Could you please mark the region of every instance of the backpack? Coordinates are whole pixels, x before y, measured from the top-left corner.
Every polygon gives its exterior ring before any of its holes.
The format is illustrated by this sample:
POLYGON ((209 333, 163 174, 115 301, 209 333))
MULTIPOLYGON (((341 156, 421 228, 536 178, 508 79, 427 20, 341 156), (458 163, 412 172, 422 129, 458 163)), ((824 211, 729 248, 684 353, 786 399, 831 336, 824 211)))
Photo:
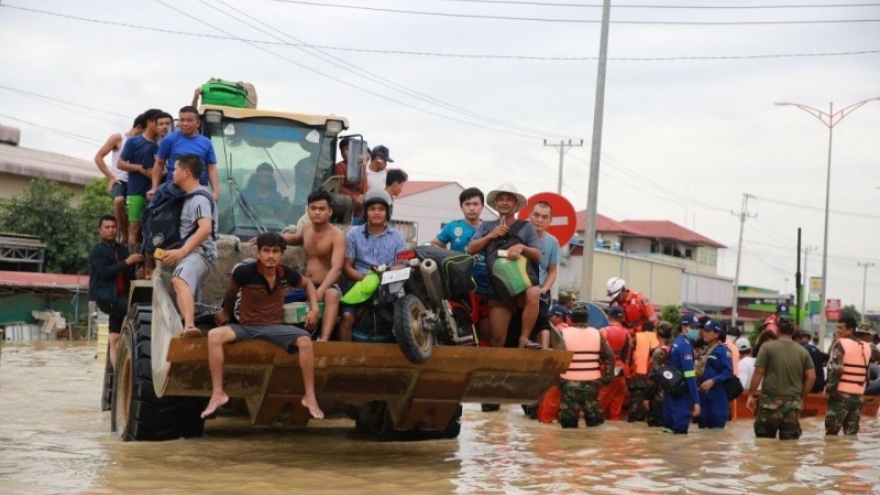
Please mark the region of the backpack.
POLYGON ((673 366, 665 364, 650 375, 650 378, 656 383, 667 393, 674 398, 682 398, 687 394, 688 390, 683 373, 673 366))
POLYGON ((476 259, 469 254, 434 246, 425 246, 415 247, 416 254, 420 260, 431 259, 437 263, 439 268, 446 293, 446 297, 462 298, 477 288, 472 276, 472 270, 476 259))
POLYGON ((527 221, 517 220, 509 227, 507 236, 491 241, 486 248, 486 263, 489 274, 489 278, 493 288, 498 297, 503 300, 511 300, 529 288, 538 285, 538 262, 531 260, 522 255, 516 260, 509 260, 499 254, 499 250, 505 250, 517 244, 525 244, 523 240, 519 235, 520 230, 526 225, 527 221))
POLYGON ((216 239, 215 225, 213 219, 215 204, 212 195, 201 188, 191 193, 187 193, 182 189, 171 182, 164 182, 156 191, 142 215, 141 220, 143 232, 143 250, 152 256, 157 248, 167 249, 174 249, 183 245, 197 230, 196 226, 185 236, 181 239, 180 232, 180 219, 184 203, 186 199, 195 195, 201 195, 206 197, 210 200, 212 217, 212 238, 216 239))

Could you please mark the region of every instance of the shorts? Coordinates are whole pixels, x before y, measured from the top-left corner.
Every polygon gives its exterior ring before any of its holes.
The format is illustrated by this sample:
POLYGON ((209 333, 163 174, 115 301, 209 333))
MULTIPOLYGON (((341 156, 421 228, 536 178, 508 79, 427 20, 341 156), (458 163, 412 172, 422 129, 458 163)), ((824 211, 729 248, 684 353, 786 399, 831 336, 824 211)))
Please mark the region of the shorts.
POLYGON ((128 195, 127 198, 126 203, 128 207, 128 217, 130 222, 140 222, 144 210, 147 204, 146 196, 143 194, 128 195))
MULTIPOLYGON (((297 288, 292 290, 285 295, 284 301, 285 303, 302 302, 307 302, 308 300, 307 295, 305 289, 297 288)), ((335 284, 330 287, 342 293, 342 291, 338 284, 335 284)))
POLYGON ((116 301, 110 302, 100 301, 102 302, 97 302, 98 309, 108 315, 108 329, 109 333, 117 334, 121 333, 121 329, 128 310, 128 298, 119 296, 116 301))
POLYGON ((127 191, 127 181, 116 181, 112 187, 110 194, 111 198, 116 199, 114 198, 121 197, 126 197, 127 191))
POLYGON ((230 324, 229 327, 233 330, 237 342, 253 339, 260 339, 265 340, 283 349, 290 354, 295 354, 298 350, 295 344, 296 339, 303 337, 311 338, 311 334, 305 330, 291 325, 246 325, 230 324))
POLYGON ((189 287, 192 293, 195 294, 197 290, 207 279, 211 270, 211 266, 207 259, 196 252, 192 252, 178 262, 173 272, 172 276, 182 279, 189 287))

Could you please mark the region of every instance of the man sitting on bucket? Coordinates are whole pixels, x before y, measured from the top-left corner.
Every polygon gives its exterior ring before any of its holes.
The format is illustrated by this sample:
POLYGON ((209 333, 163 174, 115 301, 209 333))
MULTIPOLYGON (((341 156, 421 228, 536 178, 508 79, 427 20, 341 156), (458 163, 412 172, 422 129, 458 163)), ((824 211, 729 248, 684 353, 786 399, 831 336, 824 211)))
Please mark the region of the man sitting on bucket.
POLYGON ((314 356, 310 333, 304 329, 284 324, 284 297, 289 288, 303 288, 306 292, 310 308, 303 322, 306 328, 316 328, 319 317, 319 309, 315 287, 309 278, 303 277, 296 271, 281 264, 287 243, 279 233, 262 233, 256 240, 258 261, 239 265, 233 272, 229 287, 225 294, 223 308, 215 316, 215 321, 219 326, 208 332, 208 358, 213 388, 211 398, 201 417, 206 420, 215 417, 217 409, 229 401, 223 387, 224 344, 257 338, 269 341, 290 353, 297 353, 304 384, 304 394, 301 402, 315 418, 322 419, 324 415, 318 405, 314 388, 314 356), (240 316, 238 324, 229 324, 239 289, 241 293, 240 316))

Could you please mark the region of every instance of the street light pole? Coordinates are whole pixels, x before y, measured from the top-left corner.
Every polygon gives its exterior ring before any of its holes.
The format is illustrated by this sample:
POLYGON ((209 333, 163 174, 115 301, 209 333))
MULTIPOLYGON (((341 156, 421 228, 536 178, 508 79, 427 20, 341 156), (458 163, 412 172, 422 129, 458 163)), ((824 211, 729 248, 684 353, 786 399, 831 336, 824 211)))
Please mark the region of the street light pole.
POLYGON ((866 313, 866 296, 867 276, 867 272, 869 267, 875 266, 875 264, 868 262, 864 263, 858 262, 857 265, 864 268, 863 285, 863 293, 861 310, 862 320, 863 323, 867 322, 866 313))
POLYGON ((820 296, 820 308, 819 347, 824 348, 825 335, 827 330, 827 316, 824 309, 827 293, 827 272, 829 229, 830 195, 830 186, 833 136, 833 129, 841 120, 854 111, 871 101, 880 100, 879 96, 854 103, 835 112, 833 102, 829 104, 829 111, 827 112, 805 105, 786 102, 776 102, 776 106, 794 106, 806 112, 820 120, 829 130, 828 152, 826 182, 826 192, 824 218, 824 233, 822 259, 821 289, 820 296))

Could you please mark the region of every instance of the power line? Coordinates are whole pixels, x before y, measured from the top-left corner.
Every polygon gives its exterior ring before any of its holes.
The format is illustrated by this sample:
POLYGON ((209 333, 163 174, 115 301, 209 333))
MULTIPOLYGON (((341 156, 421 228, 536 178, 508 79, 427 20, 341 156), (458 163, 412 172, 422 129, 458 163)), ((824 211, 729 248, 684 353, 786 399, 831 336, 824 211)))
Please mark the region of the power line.
MULTIPOLYGON (((718 6, 692 5, 660 5, 638 4, 615 4, 614 9, 628 8, 639 9, 665 9, 710 10, 779 9, 824 8, 869 7, 880 6, 877 2, 867 4, 831 4, 777 5, 755 5, 751 6, 741 5, 722 5, 718 6)), ((552 7, 587 8, 602 8, 602 4, 581 4, 531 1, 525 0, 425 0, 428 1, 506 5, 522 5, 552 7)))
MULTIPOLYGON (((486 122, 522 132, 529 132, 538 134, 545 133, 545 131, 530 128, 511 123, 454 105, 385 78, 380 75, 371 73, 368 69, 357 66, 335 56, 317 49, 312 49, 321 55, 312 53, 302 48, 297 48, 310 55, 348 72, 409 96, 426 102, 430 104, 486 122)), ((256 22, 299 43, 306 44, 293 36, 269 25, 262 21, 222 1, 218 0, 219 3, 239 14, 256 22)), ((263 33, 282 41, 279 37, 244 21, 238 17, 223 11, 209 4, 204 0, 198 0, 203 4, 229 17, 263 33)))
MULTIPOLYGON (((412 15, 457 18, 516 21, 587 24, 600 24, 601 20, 585 19, 571 19, 506 16, 420 11, 340 4, 333 4, 304 0, 268 0, 276 2, 300 5, 357 10, 412 15)), ((627 20, 609 21, 615 24, 646 25, 676 25, 709 26, 758 25, 800 25, 838 23, 853 23, 880 22, 880 19, 847 19, 837 20, 824 19, 820 20, 795 20, 773 21, 635 21, 627 20)))
MULTIPOLYGON (((245 42, 264 45, 294 47, 357 53, 366 53, 386 55, 399 55, 420 57, 530 61, 573 62, 596 61, 599 57, 589 56, 517 55, 452 53, 425 51, 371 49, 365 48, 260 40, 204 33, 200 33, 172 30, 141 25, 76 16, 36 9, 0 4, 1 7, 77 21, 183 36, 222 40, 245 42)), ((682 55, 659 57, 608 57, 608 61, 625 62, 656 62, 713 60, 717 61, 753 60, 795 58, 809 58, 874 55, 880 53, 880 49, 876 50, 841 51, 837 52, 795 53, 737 55, 712 55, 698 56, 682 55)))
POLYGON ((100 140, 58 129, 38 124, 20 119, 4 114, 0 114, 0 118, 5 118, 26 124, 35 127, 40 128, 59 135, 91 146, 93 143, 102 144, 100 140))
MULTIPOLYGON (((756 197, 756 199, 770 203, 796 208, 822 212, 826 210, 822 208, 813 206, 794 203, 763 197, 756 197)), ((835 210, 828 210, 832 213, 840 215, 875 220, 880 220, 880 216, 851 212, 847 212, 835 210)))
POLYGON ((118 127, 120 125, 118 121, 112 121, 95 116, 82 111, 71 108, 64 105, 72 105, 68 102, 60 102, 60 100, 52 99, 51 101, 44 99, 44 97, 29 93, 20 91, 16 91, 0 85, 0 89, 9 89, 9 90, 42 103, 74 113, 78 115, 86 117, 118 127))
MULTIPOLYGON (((0 85, 0 89, 4 89, 9 91, 40 98, 77 107, 94 111, 114 116, 128 119, 131 118, 130 116, 108 111, 101 109, 80 104, 78 104, 63 100, 11 87, 4 85, 0 85)), ((0 5, 0 7, 8 7, 4 5, 0 5)))

